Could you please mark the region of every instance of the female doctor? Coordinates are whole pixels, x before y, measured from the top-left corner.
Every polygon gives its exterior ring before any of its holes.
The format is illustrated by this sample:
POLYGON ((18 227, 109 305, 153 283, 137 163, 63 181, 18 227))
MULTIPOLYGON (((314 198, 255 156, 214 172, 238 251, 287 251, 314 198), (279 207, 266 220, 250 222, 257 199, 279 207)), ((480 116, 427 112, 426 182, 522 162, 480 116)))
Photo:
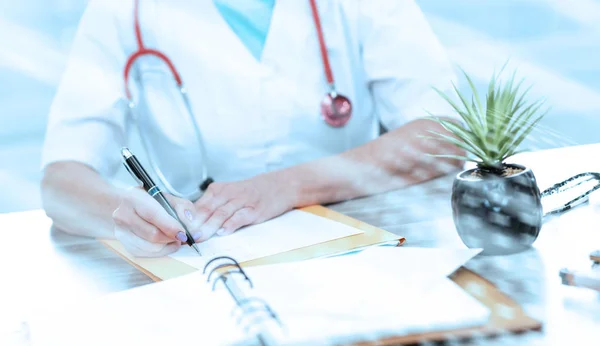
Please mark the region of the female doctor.
POLYGON ((433 159, 424 153, 461 155, 455 148, 421 138, 430 131, 444 132, 436 123, 423 119, 427 111, 440 116, 451 114, 432 87, 448 90, 454 76, 450 63, 414 0, 246 0, 161 1, 157 0, 92 0, 80 22, 68 64, 51 109, 43 153, 42 203, 55 226, 69 233, 97 237, 116 237, 135 256, 162 256, 177 250, 185 239, 182 228, 141 188, 121 189, 109 181, 121 166, 120 148, 129 145, 137 130, 141 145, 133 152, 152 167, 151 175, 162 184, 179 215, 198 243, 215 236, 226 236, 244 226, 259 223, 297 207, 341 201, 404 187, 450 172, 458 166, 457 160, 433 159), (214 180, 206 190, 197 188, 208 176, 214 180), (388 131, 380 136, 380 124, 388 131))

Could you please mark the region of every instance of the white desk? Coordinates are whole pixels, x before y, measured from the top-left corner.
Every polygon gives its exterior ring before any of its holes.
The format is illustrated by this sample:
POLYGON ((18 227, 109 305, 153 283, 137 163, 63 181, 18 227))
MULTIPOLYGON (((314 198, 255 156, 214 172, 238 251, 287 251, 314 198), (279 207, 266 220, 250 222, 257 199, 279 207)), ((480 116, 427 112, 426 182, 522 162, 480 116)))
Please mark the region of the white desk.
MULTIPOLYGON (((466 266, 494 283, 502 290, 525 307, 530 316, 544 321, 546 330, 473 343, 488 345, 600 345, 600 293, 585 289, 563 286, 557 272, 564 266, 591 266, 587 255, 591 250, 600 249, 600 203, 577 208, 545 224, 541 234, 531 250, 523 253, 504 257, 474 258, 466 266)), ((3 243, 0 260, 3 275, 0 298, 0 344, 26 345, 19 329, 19 322, 26 312, 37 306, 60 306, 62 302, 90 298, 153 282, 94 240, 71 236, 54 230, 42 211, 20 213, 0 215, 3 243)), ((456 246, 460 241, 451 222, 450 191, 453 177, 449 176, 411 188, 338 204, 330 208, 406 237, 406 246, 431 247, 456 246)), ((538 176, 542 187, 577 173, 592 170, 600 172, 599 145, 545 151, 521 156, 538 176)))

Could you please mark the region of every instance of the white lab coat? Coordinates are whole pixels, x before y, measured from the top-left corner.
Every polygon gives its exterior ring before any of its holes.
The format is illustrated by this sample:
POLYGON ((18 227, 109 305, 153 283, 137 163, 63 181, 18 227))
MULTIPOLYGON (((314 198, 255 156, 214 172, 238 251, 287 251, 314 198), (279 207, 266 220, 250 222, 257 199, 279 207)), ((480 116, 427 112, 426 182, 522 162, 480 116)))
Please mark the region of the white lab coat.
MULTIPOLYGON (((209 173, 217 181, 237 180, 341 152, 361 145, 378 137, 380 121, 387 129, 394 129, 412 120, 426 115, 425 109, 438 114, 450 115, 450 110, 431 87, 449 90, 455 75, 447 56, 414 0, 318 0, 322 25, 338 92, 353 100, 353 117, 344 128, 333 128, 324 123, 320 114, 320 103, 327 89, 316 33, 308 1, 296 0, 277 1, 261 61, 256 61, 219 13, 211 0, 194 1, 176 0, 140 0, 140 15, 143 38, 147 47, 159 49, 172 59, 185 84, 207 148, 209 173)), ((80 23, 68 64, 51 109, 43 154, 43 166, 55 161, 72 160, 87 164, 109 178, 120 168, 120 148, 132 140, 132 121, 128 115, 123 82, 123 69, 128 55, 136 50, 131 0, 92 0, 80 23)), ((161 127, 149 135, 171 153, 153 153, 173 161, 167 170, 173 179, 189 180, 185 174, 178 174, 177 160, 193 162, 195 157, 186 156, 185 146, 195 142, 189 127, 160 107, 156 109, 161 127), (172 148, 182 148, 179 156, 172 148)), ((165 88, 165 73, 159 78, 146 78, 146 89, 151 90, 151 98, 162 103, 175 88, 165 88)), ((167 71, 150 58, 138 64, 142 73, 151 76, 155 70, 167 71)), ((138 156, 145 154, 134 147, 138 156)))

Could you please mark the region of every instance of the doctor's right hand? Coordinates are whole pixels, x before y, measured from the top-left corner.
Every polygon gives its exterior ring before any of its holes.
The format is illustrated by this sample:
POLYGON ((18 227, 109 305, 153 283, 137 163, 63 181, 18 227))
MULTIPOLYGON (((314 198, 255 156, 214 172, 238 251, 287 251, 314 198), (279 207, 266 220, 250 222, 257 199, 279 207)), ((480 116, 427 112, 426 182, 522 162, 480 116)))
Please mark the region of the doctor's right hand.
MULTIPOLYGON (((119 206, 115 210, 112 215, 114 223, 114 235, 124 246, 128 252, 137 257, 161 257, 177 251, 186 238, 185 232, 182 226, 171 216, 166 211, 162 206, 140 187, 135 187, 128 190, 122 195, 119 206)), ((195 211, 193 203, 187 200, 178 198, 171 195, 165 194, 169 202, 177 212, 179 217, 186 225, 191 233, 195 225, 191 222, 193 218, 191 213, 195 211)))

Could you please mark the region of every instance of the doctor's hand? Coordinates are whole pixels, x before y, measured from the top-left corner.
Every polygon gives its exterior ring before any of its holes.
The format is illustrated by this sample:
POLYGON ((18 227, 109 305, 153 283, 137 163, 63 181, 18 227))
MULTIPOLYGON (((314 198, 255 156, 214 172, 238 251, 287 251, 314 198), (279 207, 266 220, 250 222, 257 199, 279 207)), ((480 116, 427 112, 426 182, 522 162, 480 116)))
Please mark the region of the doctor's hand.
POLYGON ((215 182, 210 185, 201 198, 195 201, 197 222, 201 223, 197 233, 191 232, 197 242, 205 241, 214 235, 223 236, 231 234, 240 228, 248 225, 257 224, 278 216, 294 208, 295 201, 293 192, 282 178, 275 171, 237 182, 215 182))
MULTIPOLYGON (((185 231, 181 225, 171 216, 165 210, 162 206, 140 187, 135 187, 128 190, 122 195, 119 206, 115 210, 112 216, 114 223, 114 235, 133 256, 140 257, 157 257, 164 256, 176 251, 186 239, 185 231)), ((194 207, 192 202, 166 194, 165 196, 191 232, 195 225, 189 221, 194 207)))

